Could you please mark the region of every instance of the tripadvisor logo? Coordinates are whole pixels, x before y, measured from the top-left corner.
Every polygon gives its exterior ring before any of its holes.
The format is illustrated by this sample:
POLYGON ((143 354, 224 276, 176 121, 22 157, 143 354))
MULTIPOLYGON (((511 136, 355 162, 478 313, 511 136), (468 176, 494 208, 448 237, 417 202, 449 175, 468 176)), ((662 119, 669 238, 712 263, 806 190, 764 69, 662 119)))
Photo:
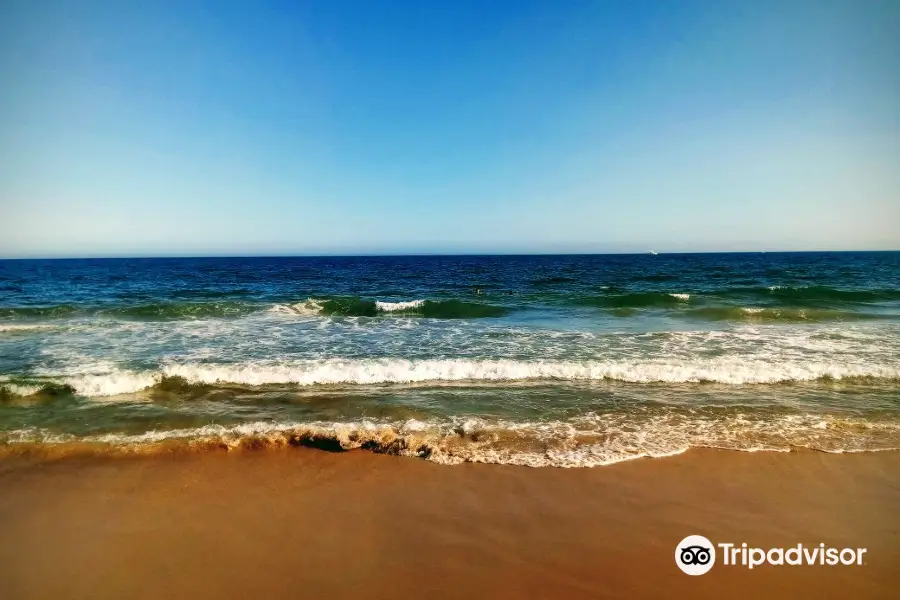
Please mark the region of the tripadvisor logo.
POLYGON ((685 573, 692 576, 705 574, 712 568, 716 560, 716 553, 714 545, 705 537, 698 535, 690 535, 682 540, 676 548, 675 553, 676 564, 685 573))
POLYGON ((717 562, 717 551, 723 566, 741 566, 752 569, 766 564, 776 566, 787 565, 791 566, 808 565, 831 566, 843 565, 847 566, 864 564, 863 557, 867 548, 831 548, 822 543, 811 546, 800 544, 787 548, 775 548, 767 549, 751 547, 747 544, 723 543, 713 544, 708 538, 698 535, 690 535, 682 540, 675 548, 675 560, 678 567, 685 573, 693 576, 706 574, 717 562))

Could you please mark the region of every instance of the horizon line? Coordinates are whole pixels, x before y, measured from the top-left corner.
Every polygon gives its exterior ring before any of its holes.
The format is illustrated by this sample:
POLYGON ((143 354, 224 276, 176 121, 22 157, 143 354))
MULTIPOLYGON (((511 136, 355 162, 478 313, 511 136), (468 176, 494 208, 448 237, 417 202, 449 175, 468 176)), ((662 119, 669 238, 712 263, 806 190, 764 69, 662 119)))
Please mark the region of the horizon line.
POLYGON ((269 253, 253 254, 152 254, 53 256, 48 255, 20 256, 0 256, 0 261, 31 260, 121 260, 144 259, 207 259, 286 258, 392 258, 415 257, 480 257, 497 256, 520 257, 569 256, 641 256, 684 255, 735 254, 803 254, 826 253, 885 253, 900 252, 900 248, 895 249, 813 250, 731 250, 654 252, 649 250, 641 252, 626 251, 616 252, 453 252, 443 253, 439 252, 379 253, 342 253, 330 254, 326 253, 292 254, 269 253))

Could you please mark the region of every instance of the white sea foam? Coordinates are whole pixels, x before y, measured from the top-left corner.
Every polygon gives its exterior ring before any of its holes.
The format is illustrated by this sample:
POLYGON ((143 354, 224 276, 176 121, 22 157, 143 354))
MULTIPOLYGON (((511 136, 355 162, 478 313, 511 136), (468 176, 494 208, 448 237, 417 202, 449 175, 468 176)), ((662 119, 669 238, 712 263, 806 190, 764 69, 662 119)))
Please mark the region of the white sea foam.
POLYGON ((304 386, 338 384, 365 385, 370 384, 463 381, 497 382, 523 380, 612 380, 633 383, 688 383, 711 382, 734 385, 808 381, 829 378, 837 380, 858 377, 885 379, 900 379, 900 366, 896 363, 862 363, 801 361, 795 362, 772 362, 757 358, 744 360, 734 357, 726 359, 684 361, 670 360, 621 361, 536 361, 445 359, 423 360, 388 359, 327 359, 272 363, 217 364, 168 364, 158 371, 135 372, 118 370, 106 373, 63 377, 61 382, 72 386, 80 395, 103 396, 132 393, 156 384, 164 376, 178 376, 191 383, 213 384, 220 383, 254 386, 289 384, 304 386))
MULTIPOLYGON (((320 314, 322 307, 322 301, 316 299, 310 298, 305 301, 292 304, 277 304, 270 308, 269 312, 281 314, 308 316, 316 316, 320 314)), ((393 312, 414 310, 423 306, 427 302, 423 299, 394 302, 380 301, 376 301, 375 306, 376 310, 382 312, 393 312)))
POLYGON ((134 393, 159 383, 161 374, 149 372, 115 371, 110 373, 83 375, 65 378, 63 382, 72 387, 77 394, 92 397, 103 397, 134 393))
POLYGON ((18 382, 12 382, 10 376, 6 375, 0 375, 0 386, 8 392, 18 396, 29 396, 40 391, 43 386, 39 384, 30 384, 18 382))
MULTIPOLYGON (((276 304, 269 309, 269 312, 280 314, 307 316, 317 316, 321 313, 322 305, 322 301, 316 299, 310 298, 305 301, 292 304, 276 304)), ((408 311, 418 309, 425 304, 425 300, 418 299, 416 300, 395 302, 377 301, 375 303, 376 310, 382 312, 389 312, 408 311)))
POLYGON ((7 391, 18 396, 29 396, 37 393, 41 390, 43 386, 31 384, 21 384, 5 383, 1 383, 7 391))
POLYGON ((441 420, 319 422, 303 423, 250 422, 232 426, 212 425, 186 429, 151 431, 139 434, 104 434, 78 438, 37 428, 10 431, 4 435, 6 443, 70 444, 74 443, 103 444, 129 452, 166 442, 212 443, 214 447, 239 448, 244 442, 254 441, 253 447, 329 441, 347 450, 369 448, 379 452, 420 457, 442 464, 469 462, 496 463, 536 467, 593 467, 646 457, 660 458, 676 455, 699 446, 750 452, 771 451, 786 452, 797 446, 834 453, 878 451, 897 449, 900 424, 891 422, 877 423, 819 415, 793 415, 765 419, 690 417, 684 415, 664 414, 648 418, 639 414, 589 414, 572 420, 548 422, 489 420, 472 417, 459 417, 441 420), (846 436, 847 429, 856 432, 846 436))
POLYGON ((0 333, 21 333, 54 329, 55 325, 43 324, 6 324, 0 323, 0 333))
POLYGON ((686 293, 669 293, 670 296, 680 300, 689 300, 690 298, 690 294, 686 293))
POLYGON ((373 359, 369 360, 330 360, 308 361, 287 365, 221 365, 170 365, 163 370, 164 375, 176 375, 192 382, 208 383, 227 382, 260 385, 276 383, 312 384, 360 384, 471 380, 482 381, 506 381, 531 379, 594 380, 609 379, 635 383, 668 382, 674 383, 715 382, 731 384, 772 383, 787 381, 806 381, 829 377, 835 379, 865 376, 879 378, 900 378, 899 366, 861 365, 806 362, 778 364, 758 361, 724 360, 685 362, 648 361, 644 362, 590 362, 444 359, 438 360, 373 359))
POLYGON ((411 300, 413 301, 390 302, 376 301, 375 306, 378 311, 389 312, 414 310, 414 309, 419 308, 425 304, 425 300, 411 300))
POLYGON ((310 298, 305 301, 292 304, 277 304, 270 308, 269 312, 280 314, 308 316, 318 316, 322 307, 321 301, 310 298))

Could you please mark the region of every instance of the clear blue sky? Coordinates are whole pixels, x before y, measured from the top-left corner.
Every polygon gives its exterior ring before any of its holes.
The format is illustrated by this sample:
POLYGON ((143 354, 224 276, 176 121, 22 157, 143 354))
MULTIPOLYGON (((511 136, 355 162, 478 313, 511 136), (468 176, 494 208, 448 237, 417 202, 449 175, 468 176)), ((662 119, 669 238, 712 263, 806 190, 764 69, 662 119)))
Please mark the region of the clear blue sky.
POLYGON ((46 256, 458 252, 667 251, 900 248, 900 1, 879 1, 492 1, 358 1, 258 2, 4 0, 0 5, 0 256, 46 256))

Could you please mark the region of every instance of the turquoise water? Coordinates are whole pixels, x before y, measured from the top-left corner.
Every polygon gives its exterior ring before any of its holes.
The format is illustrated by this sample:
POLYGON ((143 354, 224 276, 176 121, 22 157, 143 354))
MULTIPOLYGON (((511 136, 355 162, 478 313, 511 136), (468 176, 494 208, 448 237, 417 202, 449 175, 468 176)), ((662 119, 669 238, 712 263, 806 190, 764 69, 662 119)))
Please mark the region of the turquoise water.
POLYGON ((140 259, 0 261, 0 446, 7 453, 84 451, 122 453, 169 449, 302 444, 416 455, 439 462, 481 461, 546 466, 594 466, 642 456, 666 456, 697 446, 782 451, 801 446, 827 451, 869 451, 900 447, 900 253, 684 254, 678 255, 140 259))

